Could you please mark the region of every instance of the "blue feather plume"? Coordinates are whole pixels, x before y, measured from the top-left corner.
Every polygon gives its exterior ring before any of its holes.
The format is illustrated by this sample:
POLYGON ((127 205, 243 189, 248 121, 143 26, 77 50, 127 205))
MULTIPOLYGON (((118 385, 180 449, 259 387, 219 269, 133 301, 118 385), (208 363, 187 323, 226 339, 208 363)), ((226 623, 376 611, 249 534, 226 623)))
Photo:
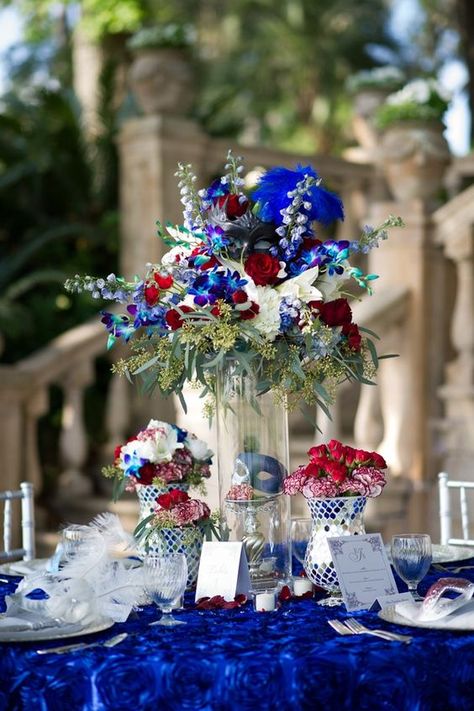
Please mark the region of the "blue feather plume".
MULTIPOLYGON (((269 170, 260 178, 257 188, 252 196, 257 203, 257 214, 260 219, 266 222, 272 222, 277 225, 282 225, 281 210, 286 209, 293 199, 286 194, 293 191, 298 183, 307 175, 317 178, 319 174, 310 166, 305 166, 298 165, 294 171, 283 167, 277 167, 269 170)), ((339 196, 321 187, 313 186, 305 197, 305 201, 311 202, 311 210, 302 209, 301 212, 307 215, 310 219, 326 225, 338 219, 344 220, 343 204, 339 196)))

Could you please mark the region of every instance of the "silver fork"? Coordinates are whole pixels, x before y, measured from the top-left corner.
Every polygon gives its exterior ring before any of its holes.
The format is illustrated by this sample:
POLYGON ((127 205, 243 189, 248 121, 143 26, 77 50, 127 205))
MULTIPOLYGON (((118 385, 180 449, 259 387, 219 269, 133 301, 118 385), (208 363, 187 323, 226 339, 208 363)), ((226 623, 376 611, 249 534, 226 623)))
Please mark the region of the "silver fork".
POLYGON ((391 641, 397 641, 406 643, 410 643, 412 638, 411 636, 399 634, 383 630, 376 630, 370 629, 361 624, 359 621, 353 618, 350 618, 345 621, 346 626, 355 634, 367 634, 391 641))
POLYGON ((42 655, 54 653, 55 654, 60 654, 101 646, 109 648, 113 647, 119 644, 128 637, 128 633, 120 633, 105 641, 98 641, 90 643, 80 643, 65 645, 58 647, 36 650, 37 654, 42 655))
POLYGON ((433 564, 433 568, 438 571, 446 573, 451 573, 455 574, 460 572, 464 570, 473 570, 474 566, 472 565, 463 565, 453 568, 449 568, 439 564, 433 564))
POLYGON ((353 635, 354 633, 349 630, 342 622, 336 619, 332 619, 334 620, 328 620, 328 624, 339 634, 344 636, 347 635, 353 635))

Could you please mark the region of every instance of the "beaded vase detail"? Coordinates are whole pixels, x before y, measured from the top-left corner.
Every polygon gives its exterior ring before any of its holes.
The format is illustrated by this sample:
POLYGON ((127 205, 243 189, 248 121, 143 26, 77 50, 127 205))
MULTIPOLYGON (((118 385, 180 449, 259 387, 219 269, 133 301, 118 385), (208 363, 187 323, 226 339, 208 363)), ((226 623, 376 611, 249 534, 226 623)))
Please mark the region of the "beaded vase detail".
POLYGON ((309 579, 315 584, 333 594, 340 590, 336 573, 327 541, 328 538, 342 536, 365 534, 363 515, 366 504, 366 497, 318 498, 306 498, 312 519, 312 531, 307 547, 304 562, 304 569, 309 579))
POLYGON ((178 553, 183 553, 186 557, 188 569, 187 590, 194 588, 197 580, 200 558, 203 542, 203 533, 199 526, 187 526, 182 528, 177 527, 173 528, 162 528, 154 532, 149 538, 146 545, 147 549, 147 554, 163 556, 178 553))

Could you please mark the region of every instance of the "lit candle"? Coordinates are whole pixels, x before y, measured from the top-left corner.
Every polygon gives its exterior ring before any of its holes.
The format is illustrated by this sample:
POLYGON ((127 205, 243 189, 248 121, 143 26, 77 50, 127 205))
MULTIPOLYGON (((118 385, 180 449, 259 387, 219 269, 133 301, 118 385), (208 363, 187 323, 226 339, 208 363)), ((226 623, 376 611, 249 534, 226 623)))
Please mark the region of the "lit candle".
POLYGON ((272 592, 263 592, 255 595, 255 610, 259 612, 264 611, 274 611, 276 608, 275 594, 272 592))
POLYGON ((295 596, 301 596, 308 592, 313 592, 313 587, 312 583, 309 579, 305 578, 295 578, 293 582, 293 591, 295 596))

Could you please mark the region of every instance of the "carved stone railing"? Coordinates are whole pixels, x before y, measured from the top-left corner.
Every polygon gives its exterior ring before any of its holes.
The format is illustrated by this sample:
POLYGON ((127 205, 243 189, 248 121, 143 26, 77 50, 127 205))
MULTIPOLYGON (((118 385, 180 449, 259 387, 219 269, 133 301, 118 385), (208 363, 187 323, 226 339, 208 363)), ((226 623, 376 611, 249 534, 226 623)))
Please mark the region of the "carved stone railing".
MULTIPOLYGON (((85 424, 83 407, 85 390, 95 382, 95 360, 106 352, 106 339, 103 326, 97 318, 90 322, 69 330, 32 355, 12 365, 0 365, 0 443, 3 459, 4 473, 2 477, 2 488, 15 489, 22 480, 33 482, 37 493, 42 492, 43 476, 38 447, 38 420, 49 410, 49 388, 56 385, 62 390, 63 398, 59 446, 62 471, 58 484, 60 491, 66 492, 68 497, 89 494, 92 489, 92 481, 83 473, 89 450, 89 439, 85 424)), ((128 422, 129 404, 126 380, 112 377, 106 408, 105 427, 111 444, 123 439, 128 422)))

